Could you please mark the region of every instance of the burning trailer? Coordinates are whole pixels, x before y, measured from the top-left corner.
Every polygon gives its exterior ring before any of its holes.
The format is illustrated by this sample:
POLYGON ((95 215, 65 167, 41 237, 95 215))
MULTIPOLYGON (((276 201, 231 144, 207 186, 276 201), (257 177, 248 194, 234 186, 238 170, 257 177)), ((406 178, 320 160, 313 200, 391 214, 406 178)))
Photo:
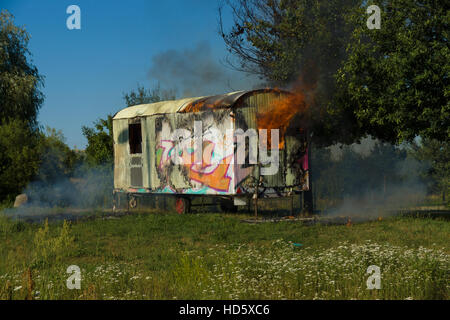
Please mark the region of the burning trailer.
POLYGON ((190 212, 192 201, 197 197, 215 197, 225 211, 234 211, 238 205, 250 205, 253 198, 256 212, 258 198, 285 197, 303 193, 303 206, 308 211, 312 210, 309 173, 308 137, 305 127, 305 103, 302 95, 276 89, 263 89, 248 91, 239 91, 221 95, 183 99, 131 106, 120 111, 113 116, 114 158, 114 208, 121 207, 120 201, 126 196, 126 207, 137 207, 137 198, 149 195, 164 195, 176 197, 175 207, 178 213, 190 212))

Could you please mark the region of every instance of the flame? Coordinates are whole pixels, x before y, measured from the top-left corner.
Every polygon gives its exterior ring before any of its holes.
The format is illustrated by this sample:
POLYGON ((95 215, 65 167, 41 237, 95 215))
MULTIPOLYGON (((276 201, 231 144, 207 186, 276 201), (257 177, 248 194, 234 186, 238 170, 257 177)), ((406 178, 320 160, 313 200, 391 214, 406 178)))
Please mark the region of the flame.
POLYGON ((350 217, 349 217, 346 224, 347 227, 351 227, 352 225, 352 221, 350 217))
POLYGON ((275 100, 272 104, 269 111, 257 114, 258 129, 267 129, 268 135, 267 145, 271 147, 271 142, 270 129, 279 129, 279 134, 280 140, 278 148, 283 150, 284 146, 284 135, 285 131, 293 117, 299 112, 305 111, 306 109, 305 97, 303 91, 297 90, 294 93, 290 94, 285 97, 275 100))
MULTIPOLYGON (((271 147, 271 129, 278 129, 280 141, 278 145, 279 149, 283 149, 285 144, 284 135, 287 128, 290 122, 295 115, 300 112, 304 112, 307 108, 305 96, 305 92, 314 93, 315 84, 308 84, 301 78, 299 78, 290 93, 287 92, 278 88, 272 88, 262 89, 263 92, 277 92, 283 95, 281 98, 275 100, 269 108, 269 111, 257 113, 256 117, 258 125, 258 129, 267 129, 267 145, 271 147)), ((214 109, 223 106, 223 101, 220 99, 212 102, 211 99, 201 99, 189 104, 183 108, 182 112, 197 112, 209 109, 214 109)))
POLYGON ((211 103, 206 103, 205 99, 204 101, 200 101, 192 103, 191 103, 183 108, 182 112, 187 112, 185 113, 193 112, 197 112, 204 111, 208 109, 214 109, 219 107, 223 104, 221 100, 215 101, 211 103))

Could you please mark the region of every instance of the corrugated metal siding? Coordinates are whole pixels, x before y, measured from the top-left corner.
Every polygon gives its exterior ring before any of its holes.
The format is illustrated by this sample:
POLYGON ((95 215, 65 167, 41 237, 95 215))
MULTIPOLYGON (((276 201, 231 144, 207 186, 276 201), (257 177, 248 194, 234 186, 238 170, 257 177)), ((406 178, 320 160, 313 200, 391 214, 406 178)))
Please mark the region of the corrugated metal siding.
MULTIPOLYGON (((192 188, 188 180, 185 167, 182 165, 176 165, 172 164, 169 176, 169 183, 174 189, 178 190, 183 189, 187 189, 192 188)), ((168 114, 167 116, 170 120, 170 124, 173 132, 178 128, 184 128, 188 130, 194 130, 189 126, 193 126, 193 122, 186 122, 186 115, 175 113, 177 114, 168 114)))
POLYGON ((120 119, 150 116, 161 114, 175 113, 179 112, 184 113, 195 111, 205 111, 209 109, 227 108, 233 106, 240 98, 249 94, 253 95, 263 93, 288 93, 277 89, 257 89, 259 90, 245 91, 239 91, 218 95, 204 97, 186 98, 176 100, 162 101, 154 103, 137 105, 128 107, 121 110, 114 115, 113 119, 120 119))
POLYGON ((299 177, 300 173, 298 169, 293 166, 290 160, 293 160, 289 157, 295 152, 293 151, 298 150, 302 147, 298 137, 289 136, 285 135, 285 148, 288 152, 285 152, 286 156, 285 185, 289 187, 299 185, 300 181, 299 177))
POLYGON ((145 167, 148 184, 148 188, 153 189, 157 189, 161 186, 160 180, 157 173, 156 152, 156 144, 155 121, 161 116, 154 116, 150 117, 144 117, 142 122, 145 123, 145 131, 143 131, 143 140, 145 140, 145 148, 142 150, 145 150, 147 162, 145 167))
POLYGON ((138 117, 142 117, 160 114, 174 113, 177 112, 185 106, 185 105, 204 97, 196 97, 194 98, 188 98, 176 100, 164 101, 148 104, 144 104, 128 107, 118 112, 114 115, 113 119, 126 119, 138 117))
POLYGON ((141 117, 142 143, 142 187, 146 188, 150 188, 151 184, 150 170, 151 158, 151 154, 150 150, 151 146, 151 141, 148 136, 152 130, 151 123, 149 127, 148 120, 147 122, 148 117, 141 117))
MULTIPOLYGON (((252 128, 257 130, 256 118, 255 114, 256 110, 256 105, 253 103, 249 103, 248 99, 242 100, 242 106, 234 109, 235 117, 235 129, 239 128, 245 131, 252 128)), ((239 181, 238 185, 245 190, 253 187, 255 180, 252 178, 257 176, 257 166, 247 163, 243 165, 235 164, 235 170, 237 177, 246 177, 239 181)), ((246 150, 247 148, 247 141, 246 143, 246 150)))
POLYGON ((114 120, 113 123, 114 150, 114 188, 128 188, 130 184, 129 181, 128 164, 128 153, 129 155, 128 146, 128 119, 121 120, 114 120))
MULTIPOLYGON (((242 100, 242 107, 236 108, 235 111, 237 115, 236 122, 236 128, 240 127, 245 131, 245 127, 254 128, 258 133, 257 113, 263 113, 268 111, 272 108, 275 101, 286 95, 287 94, 276 92, 264 92, 249 95, 242 100)), ((284 148, 279 150, 280 161, 278 173, 274 175, 263 176, 265 186, 270 187, 283 187, 286 183, 286 152, 284 148)), ((253 177, 256 173, 255 169, 253 171, 253 177)))

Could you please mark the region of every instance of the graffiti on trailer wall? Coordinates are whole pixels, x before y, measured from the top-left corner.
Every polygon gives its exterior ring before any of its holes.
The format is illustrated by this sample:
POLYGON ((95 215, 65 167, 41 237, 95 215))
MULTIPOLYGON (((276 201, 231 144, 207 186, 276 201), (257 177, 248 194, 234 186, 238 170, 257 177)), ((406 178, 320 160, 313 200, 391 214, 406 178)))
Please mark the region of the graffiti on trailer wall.
MULTIPOLYGON (((193 148, 184 147, 178 155, 176 155, 176 150, 174 141, 168 140, 161 140, 156 151, 156 161, 159 173, 165 173, 168 166, 173 166, 173 157, 178 156, 183 159, 183 165, 191 183, 195 187, 190 190, 195 193, 229 193, 233 192, 232 186, 233 166, 231 165, 233 154, 227 155, 219 155, 214 152, 216 148, 215 142, 209 141, 205 141, 203 149, 203 160, 201 164, 193 163, 192 158, 194 154, 193 148), (212 161, 214 157, 222 157, 217 161, 212 161)), ((170 187, 166 186, 165 191, 170 187)), ((175 190, 170 191, 175 192, 175 190)))
MULTIPOLYGON (((229 194, 234 193, 234 188, 237 182, 236 179, 233 161, 234 154, 232 142, 227 139, 218 139, 213 136, 214 132, 202 132, 202 138, 201 161, 194 162, 194 143, 193 139, 186 139, 184 144, 173 140, 172 129, 168 122, 163 122, 160 131, 155 133, 157 137, 156 152, 156 159, 155 163, 162 187, 159 192, 168 193, 174 193, 178 192, 196 194, 229 194), (183 179, 188 186, 180 190, 175 190, 170 183, 174 179, 183 179), (178 170, 179 174, 171 175, 172 170, 178 170), (174 163, 179 163, 179 165, 174 165, 174 163)), ((224 133, 226 128, 232 128, 231 119, 222 121, 221 129, 224 133)))
POLYGON ((273 89, 242 91, 222 95, 200 98, 189 98, 130 107, 118 112, 114 117, 113 125, 114 141, 114 190, 136 193, 165 193, 210 195, 251 196, 258 192, 258 197, 276 197, 309 190, 308 136, 306 131, 308 120, 304 113, 305 108, 303 96, 273 89), (197 123, 202 123, 199 130, 197 123), (177 136, 178 130, 183 135, 177 136))
MULTIPOLYGON (((228 117, 229 124, 223 119, 221 128, 215 132, 209 131, 202 132, 201 145, 201 161, 194 162, 194 142, 190 135, 182 142, 174 138, 169 122, 162 122, 159 132, 156 132, 157 139, 155 157, 155 165, 159 178, 161 187, 154 192, 169 193, 202 194, 228 194, 251 193, 253 189, 248 183, 242 184, 247 178, 252 178, 253 165, 239 163, 239 157, 235 162, 235 153, 236 137, 229 131, 224 129, 232 127, 231 121, 228 117), (223 139, 217 139, 218 134, 227 131, 223 139), (179 189, 183 182, 185 186, 179 189), (174 183, 179 187, 173 187, 174 183)), ((301 164, 302 170, 307 170, 308 162, 306 154, 294 161, 301 164)), ((269 193, 274 190, 266 190, 269 193)))

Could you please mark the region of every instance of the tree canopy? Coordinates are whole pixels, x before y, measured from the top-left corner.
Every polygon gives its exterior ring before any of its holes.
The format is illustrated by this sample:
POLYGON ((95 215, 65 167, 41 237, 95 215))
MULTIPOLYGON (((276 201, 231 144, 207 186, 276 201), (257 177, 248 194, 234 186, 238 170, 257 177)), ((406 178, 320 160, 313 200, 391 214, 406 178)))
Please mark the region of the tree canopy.
POLYGON ((0 13, 0 124, 5 123, 12 119, 20 119, 33 128, 37 128, 37 114, 43 102, 43 95, 40 89, 43 84, 43 77, 39 74, 37 69, 32 63, 30 59, 30 53, 27 46, 30 38, 24 27, 14 26, 14 17, 7 11, 3 9, 0 13))
POLYGON ((175 92, 172 90, 162 90, 159 84, 151 89, 147 89, 143 86, 138 84, 136 89, 132 89, 129 93, 124 93, 123 98, 127 106, 139 105, 140 104, 147 104, 161 101, 166 100, 171 100, 175 99, 175 92))
POLYGON ((29 36, 24 27, 15 26, 13 16, 4 9, 0 13, 0 201, 9 201, 22 190, 38 171, 40 160, 40 153, 38 147, 40 138, 37 120, 37 115, 43 101, 43 95, 40 90, 44 80, 37 69, 31 62, 28 47, 29 36))
POLYGON ((449 140, 450 124, 448 73, 449 69, 448 26, 450 16, 449 5, 444 2, 429 0, 392 0, 375 3, 371 1, 333 0, 328 1, 306 0, 227 0, 235 21, 229 31, 220 23, 221 34, 229 51, 234 59, 228 60, 235 68, 259 75, 271 85, 293 88, 300 82, 300 89, 312 93, 314 98, 309 104, 310 126, 314 134, 313 141, 326 146, 337 142, 350 143, 368 134, 385 141, 396 143, 411 141, 418 135, 441 140, 449 140), (381 8, 381 29, 368 29, 366 8, 372 4, 378 4, 381 8))
POLYGON ((61 130, 54 129, 47 126, 44 132, 40 133, 38 148, 40 159, 40 164, 38 172, 34 179, 38 181, 50 184, 62 179, 64 177, 71 177, 81 161, 81 156, 76 151, 71 149, 66 143, 65 138, 61 130))
POLYGON ((446 197, 450 190, 450 143, 425 138, 415 142, 411 147, 411 155, 418 160, 427 164, 427 169, 422 174, 428 185, 428 189, 433 192, 440 192, 442 195, 442 200, 445 201, 446 197))
POLYGON ((24 121, 18 119, 14 119, 4 124, 0 125, 0 202, 5 200, 10 201, 25 188, 29 181, 34 177, 38 170, 40 163, 40 156, 38 148, 39 136, 37 133, 30 130, 24 121))
POLYGON ((316 144, 329 145, 338 142, 352 143, 363 135, 352 111, 341 108, 337 110, 334 101, 336 82, 334 77, 346 56, 345 46, 349 39, 352 31, 346 20, 346 15, 360 2, 353 0, 334 0, 328 1, 306 0, 227 0, 228 7, 232 9, 234 22, 230 30, 226 30, 220 21, 221 34, 232 57, 228 60, 231 66, 239 70, 259 75, 268 85, 303 91, 310 97, 307 112, 310 117, 310 132, 314 132, 313 140, 316 144))
POLYGON ((380 2, 381 12, 381 28, 369 30, 366 25, 365 7, 356 8, 348 18, 355 27, 347 48, 348 56, 337 75, 339 101, 343 109, 352 110, 359 122, 363 124, 366 132, 381 139, 393 142, 412 141, 416 136, 443 141, 448 141, 450 137, 450 88, 449 84, 450 56, 448 37, 450 16, 449 3, 431 0, 392 0, 380 2))
POLYGON ((112 115, 107 115, 107 119, 99 119, 94 122, 94 127, 92 128, 85 126, 82 127, 83 134, 87 140, 88 144, 85 150, 88 164, 93 166, 100 165, 113 165, 113 144, 112 121, 112 115))

